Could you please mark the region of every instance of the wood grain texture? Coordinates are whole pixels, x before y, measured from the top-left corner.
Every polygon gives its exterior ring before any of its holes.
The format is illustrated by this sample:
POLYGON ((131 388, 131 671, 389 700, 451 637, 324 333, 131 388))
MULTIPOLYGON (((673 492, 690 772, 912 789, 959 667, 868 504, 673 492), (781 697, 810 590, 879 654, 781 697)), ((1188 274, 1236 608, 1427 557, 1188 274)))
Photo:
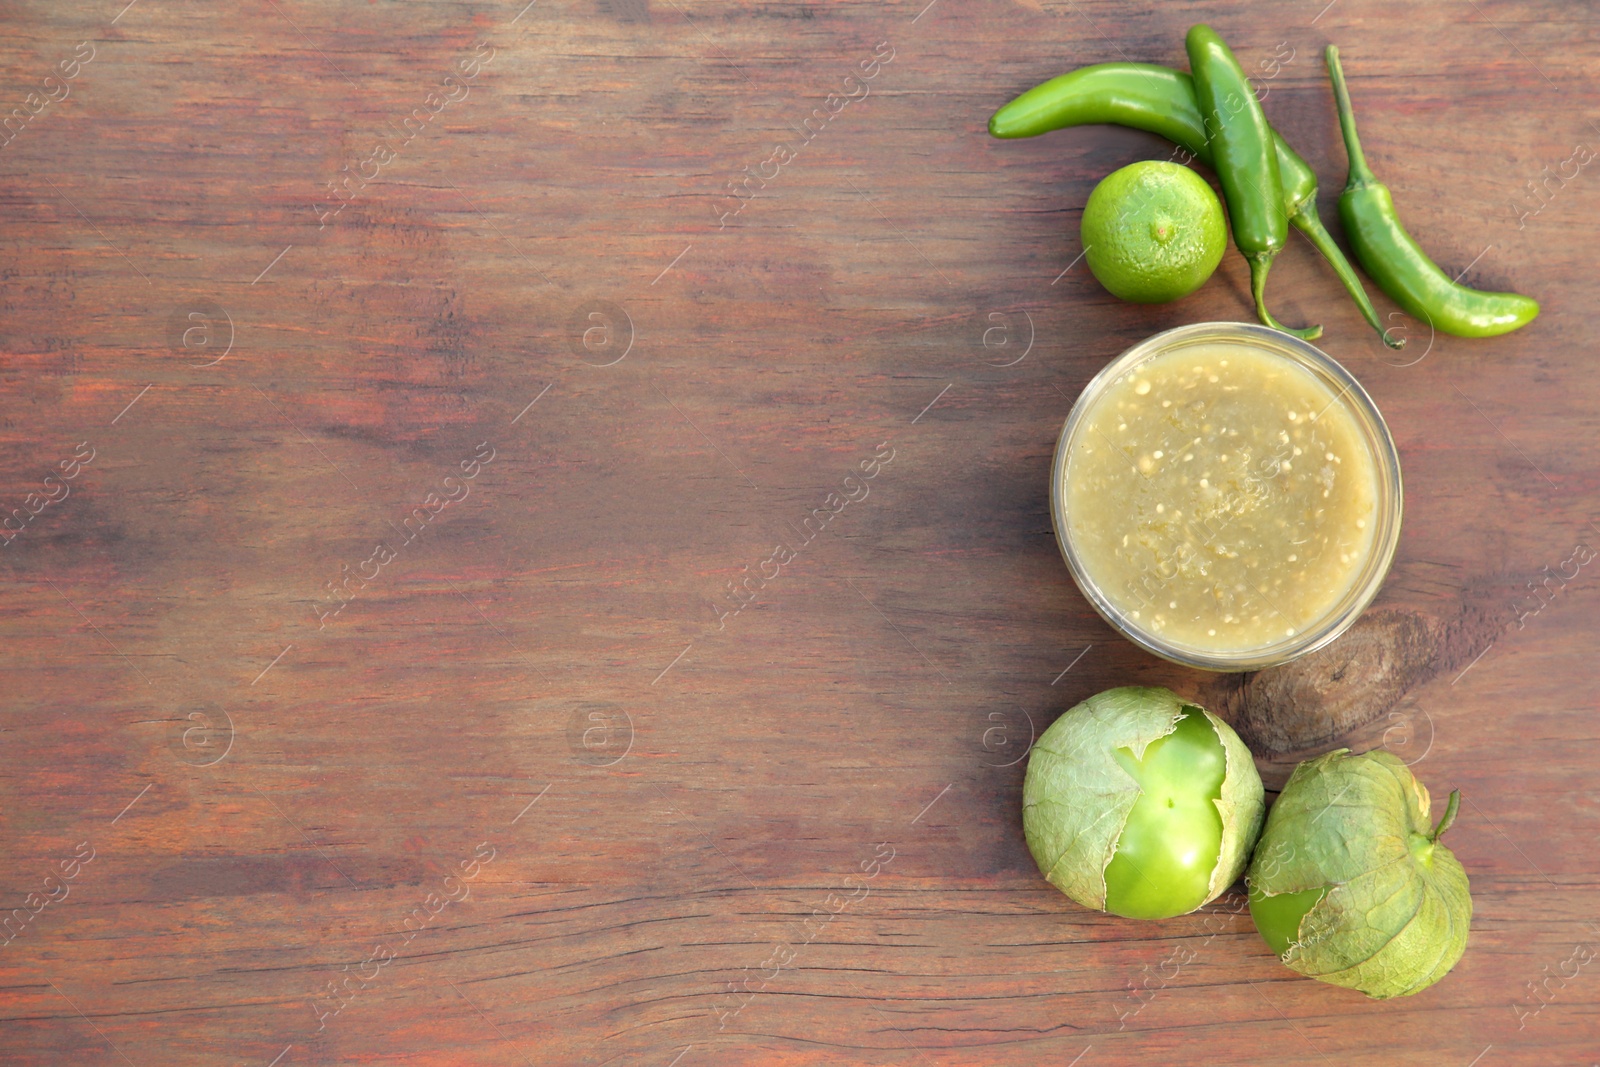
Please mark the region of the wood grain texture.
POLYGON ((1122 0, 734 5, 703 0, 312 0, 28 2, 0 12, 1 113, 23 109, 0 153, 0 511, 28 516, 5 544, 0 777, 0 1060, 8 1064, 883 1064, 1590 1064, 1600 1060, 1600 963, 1573 968, 1574 946, 1600 946, 1596 571, 1547 585, 1547 572, 1600 538, 1600 387, 1593 368, 1595 174, 1550 181, 1579 145, 1600 145, 1600 22, 1558 0, 1137 4, 1122 0), (1472 876, 1477 912, 1467 957, 1433 990, 1384 1004, 1293 976, 1270 957, 1233 897, 1170 923, 1134 923, 1079 910, 1037 876, 1017 818, 1026 744, 1061 710, 1111 684, 1171 684, 1253 728, 1269 785, 1281 784, 1297 753, 1243 685, 1156 662, 1112 634, 1075 591, 1050 535, 1046 473, 1071 400, 1106 360, 1159 328, 1250 315, 1242 259, 1178 305, 1141 309, 1110 299, 1077 262, 1080 208, 1106 172, 1171 149, 1131 130, 1084 129, 1008 144, 985 136, 986 116, 1014 93, 1076 65, 1118 58, 1181 64, 1185 28, 1212 22, 1250 69, 1293 51, 1267 86, 1267 114, 1321 175, 1329 223, 1344 164, 1319 52, 1340 43, 1370 159, 1427 249, 1474 284, 1536 294, 1545 312, 1529 329, 1491 342, 1433 338, 1413 323, 1403 359, 1384 351, 1304 244, 1278 258, 1271 293, 1283 321, 1312 321, 1381 405, 1400 446, 1408 495, 1400 558, 1371 619, 1405 629, 1419 653, 1380 702, 1349 697, 1315 744, 1389 745, 1435 790, 1466 796, 1451 842, 1472 876))

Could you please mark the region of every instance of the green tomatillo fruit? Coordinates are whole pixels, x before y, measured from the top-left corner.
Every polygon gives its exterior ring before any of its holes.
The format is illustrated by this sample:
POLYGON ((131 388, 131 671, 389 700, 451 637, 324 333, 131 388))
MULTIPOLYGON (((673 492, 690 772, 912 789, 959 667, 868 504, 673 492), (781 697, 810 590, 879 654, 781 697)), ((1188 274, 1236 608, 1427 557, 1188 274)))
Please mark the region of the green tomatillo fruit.
POLYGON ((1309 977, 1361 991, 1376 999, 1408 995, 1434 984, 1454 966, 1465 950, 1472 910, 1467 874, 1450 850, 1438 841, 1455 817, 1460 794, 1453 792, 1438 824, 1430 822, 1430 795, 1400 759, 1385 750, 1354 754, 1343 748, 1298 765, 1269 814, 1248 875, 1250 909, 1259 931, 1286 966, 1309 977))
POLYGON ((1263 819, 1264 791, 1248 748, 1225 722, 1164 688, 1124 687, 1101 692, 1066 712, 1039 737, 1030 754, 1023 792, 1023 824, 1028 847, 1046 879, 1079 904, 1130 918, 1165 918, 1193 911, 1222 893, 1243 872, 1263 819))

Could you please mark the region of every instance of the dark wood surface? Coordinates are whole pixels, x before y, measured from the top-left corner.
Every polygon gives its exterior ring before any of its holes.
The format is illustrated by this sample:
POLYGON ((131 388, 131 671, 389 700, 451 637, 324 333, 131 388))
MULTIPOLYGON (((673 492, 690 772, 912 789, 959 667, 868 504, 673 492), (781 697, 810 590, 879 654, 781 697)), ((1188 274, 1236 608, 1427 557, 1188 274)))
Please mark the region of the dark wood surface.
MULTIPOLYGON (((15 918, 0 955, 0 1062, 21 1064, 1081 1064, 1587 1065, 1600 1060, 1596 741, 1600 562, 1530 593, 1581 546, 1600 545, 1600 383, 1594 364, 1596 176, 1574 147, 1600 148, 1600 27, 1588 5, 1544 1, 1137 4, 1121 0, 731 5, 682 0, 415 2, 32 2, 1 13, 4 105, 18 130, 0 151, 0 489, 14 525, 3 558, 5 695, 0 726, 0 902, 15 918), (1449 842, 1470 871, 1477 908, 1467 957, 1433 990, 1389 1004, 1298 978, 1273 961, 1232 894, 1194 917, 1140 924, 1082 911, 1041 880, 1022 842, 1018 800, 1028 737, 1077 700, 1116 683, 1163 683, 1238 711, 1236 684, 1157 663, 1108 631, 1073 588, 1050 534, 1046 478, 1055 436, 1077 391, 1114 354, 1159 328, 1250 315, 1237 255, 1196 296, 1159 309, 1116 303, 1078 263, 1080 206, 1106 172, 1171 149, 1136 131, 1088 128, 1010 144, 987 138, 986 116, 1015 92, 1079 64, 1122 58, 1182 65, 1184 29, 1211 20, 1265 84, 1267 113, 1336 194, 1345 174, 1320 49, 1341 44, 1369 156, 1426 248, 1473 284, 1536 294, 1545 312, 1528 330, 1490 342, 1412 334, 1404 359, 1385 354, 1303 241, 1281 256, 1271 286, 1282 319, 1326 323, 1325 347, 1373 392, 1400 443, 1408 493, 1401 555, 1378 608, 1422 659, 1376 697, 1346 703, 1314 746, 1387 744, 1439 795, 1459 787, 1467 799, 1449 842), (766 168, 739 212, 728 183, 766 168)), ((1272 787, 1295 756, 1269 722, 1255 734, 1272 787)))

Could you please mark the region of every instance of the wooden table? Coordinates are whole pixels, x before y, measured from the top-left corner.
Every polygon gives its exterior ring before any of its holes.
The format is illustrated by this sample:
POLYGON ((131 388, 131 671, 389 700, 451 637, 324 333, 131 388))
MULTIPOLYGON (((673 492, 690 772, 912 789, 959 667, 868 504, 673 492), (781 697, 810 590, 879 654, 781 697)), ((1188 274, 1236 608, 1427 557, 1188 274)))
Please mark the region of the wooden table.
MULTIPOLYGON (((0 956, 0 1060, 7 1064, 924 1064, 1586 1065, 1600 1059, 1595 712, 1600 565, 1561 565, 1600 540, 1594 231, 1600 30, 1586 6, 1547 0, 1141 5, 1122 0, 734 5, 677 0, 104 2, 11 5, 4 14, 3 285, 4 716, 0 720, 0 890, 12 918, 0 956), (1490 342, 1412 336, 1404 357, 1386 354, 1303 241, 1281 257, 1271 282, 1281 318, 1326 323, 1325 343, 1382 405, 1402 451, 1408 495, 1401 555, 1374 618, 1417 620, 1430 659, 1379 698, 1356 699, 1311 747, 1388 745, 1435 791, 1466 796, 1451 843, 1471 874, 1477 912, 1467 957, 1433 990, 1388 1004, 1296 977, 1271 958, 1232 893, 1198 915, 1148 924, 1084 912, 1041 880, 1022 842, 1018 802, 1029 737, 1075 701, 1117 683, 1165 684, 1237 711, 1238 684, 1164 665, 1112 634, 1072 586, 1049 529, 1046 474, 1059 424, 1088 377, 1131 342, 1183 322, 1250 318, 1240 258, 1185 302, 1145 309, 1112 300, 1082 266, 1076 227, 1089 189, 1113 168, 1171 151, 1150 135, 1097 127, 1005 144, 986 137, 986 116, 1014 93, 1075 65, 1121 58, 1183 65, 1183 30, 1210 20, 1262 82, 1268 114, 1336 194, 1345 174, 1320 49, 1342 45, 1369 156, 1428 250, 1475 285, 1537 294, 1545 312, 1528 330, 1490 342)), ((1272 787, 1301 754, 1248 722, 1272 787)))

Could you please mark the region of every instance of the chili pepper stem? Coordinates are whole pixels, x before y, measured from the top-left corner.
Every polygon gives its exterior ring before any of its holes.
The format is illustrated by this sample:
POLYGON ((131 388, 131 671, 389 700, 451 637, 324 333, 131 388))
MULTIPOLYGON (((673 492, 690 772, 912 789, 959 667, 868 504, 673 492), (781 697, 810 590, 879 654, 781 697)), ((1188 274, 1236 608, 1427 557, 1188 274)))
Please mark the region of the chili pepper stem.
POLYGON ((1347 152, 1349 173, 1346 189, 1358 188, 1371 184, 1377 184, 1377 179, 1367 164, 1355 125, 1352 106, 1339 57, 1338 47, 1330 44, 1325 51, 1325 58, 1334 91, 1341 129, 1347 152))
POLYGON ((1393 341, 1381 323, 1359 279, 1340 248, 1322 224, 1313 199, 1291 218, 1291 222, 1305 235, 1333 269, 1365 319, 1379 334, 1384 344, 1393 350, 1405 347, 1405 337, 1393 341))
POLYGON ((1276 330, 1307 340, 1314 340, 1320 337, 1324 328, 1319 325, 1298 329, 1288 327, 1278 322, 1271 314, 1266 306, 1264 293, 1266 280, 1271 263, 1276 252, 1245 256, 1250 264, 1252 293, 1258 316, 1263 323, 1276 330))

